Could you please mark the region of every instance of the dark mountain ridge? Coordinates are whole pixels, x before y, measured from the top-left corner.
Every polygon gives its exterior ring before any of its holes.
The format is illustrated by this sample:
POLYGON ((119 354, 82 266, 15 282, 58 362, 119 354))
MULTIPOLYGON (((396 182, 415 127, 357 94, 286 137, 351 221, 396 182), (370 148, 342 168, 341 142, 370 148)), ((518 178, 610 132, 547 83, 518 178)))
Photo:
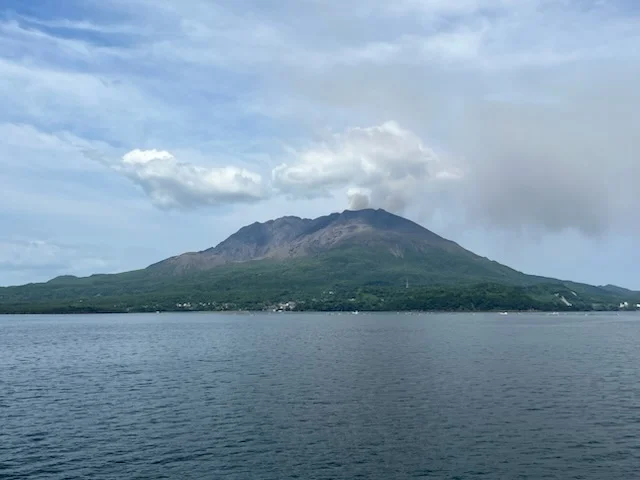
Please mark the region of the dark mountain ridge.
POLYGON ((216 246, 199 252, 191 252, 176 256, 150 266, 151 270, 159 270, 165 273, 182 274, 199 270, 205 270, 226 264, 268 259, 288 259, 312 256, 340 248, 351 246, 386 250, 398 258, 409 252, 425 254, 437 250, 469 256, 476 256, 455 243, 439 236, 414 222, 382 210, 365 209, 356 211, 347 210, 341 213, 335 213, 314 219, 306 219, 290 216, 280 218, 262 223, 257 222, 244 227, 216 246))

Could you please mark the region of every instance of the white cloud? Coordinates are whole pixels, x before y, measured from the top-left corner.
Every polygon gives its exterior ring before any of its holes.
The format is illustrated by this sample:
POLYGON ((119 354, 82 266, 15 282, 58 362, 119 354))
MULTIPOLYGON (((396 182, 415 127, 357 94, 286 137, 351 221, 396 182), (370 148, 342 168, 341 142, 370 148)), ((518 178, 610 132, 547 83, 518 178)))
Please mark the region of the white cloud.
POLYGON ((451 162, 443 160, 427 147, 417 135, 403 128, 392 120, 377 126, 349 128, 303 150, 289 150, 290 163, 283 163, 272 169, 270 182, 265 182, 260 174, 236 165, 220 167, 200 166, 208 160, 202 155, 187 154, 190 158, 195 156, 201 165, 179 160, 171 153, 163 150, 132 150, 115 163, 89 147, 84 150, 85 155, 107 166, 140 186, 155 206, 164 209, 189 209, 201 207, 260 202, 280 195, 301 199, 311 199, 321 197, 342 197, 346 193, 350 208, 359 209, 374 206, 400 212, 420 194, 437 190, 452 182, 456 183, 463 178, 463 172, 451 162))
POLYGON ((178 160, 168 151, 135 149, 125 154, 119 163, 104 162, 113 170, 125 176, 140 186, 150 198, 154 205, 162 209, 189 208, 203 206, 215 206, 231 203, 254 202, 265 199, 268 193, 265 189, 260 175, 243 168, 233 166, 217 167, 204 167, 178 160))
POLYGON ((281 193, 308 198, 330 195, 333 190, 346 187, 357 188, 350 191, 349 199, 357 205, 365 204, 400 212, 418 193, 431 189, 430 184, 444 178, 461 176, 461 172, 438 157, 432 150, 425 146, 417 135, 400 127, 397 123, 390 121, 374 127, 348 129, 344 134, 335 134, 325 142, 306 150, 292 153, 295 158, 291 164, 283 163, 272 171, 273 186, 281 193))

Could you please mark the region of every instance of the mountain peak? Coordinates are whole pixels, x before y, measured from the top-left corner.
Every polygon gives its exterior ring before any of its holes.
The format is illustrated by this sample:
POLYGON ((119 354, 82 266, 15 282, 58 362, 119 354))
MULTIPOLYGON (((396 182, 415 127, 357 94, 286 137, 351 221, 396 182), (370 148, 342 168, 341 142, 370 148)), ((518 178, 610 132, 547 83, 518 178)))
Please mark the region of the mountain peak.
POLYGON ((359 247, 386 251, 395 256, 402 255, 404 251, 424 251, 435 248, 448 250, 457 249, 464 251, 461 247, 437 235, 416 223, 382 209, 363 209, 361 210, 346 210, 313 219, 290 216, 286 216, 264 222, 255 222, 242 228, 215 247, 200 252, 184 254, 153 265, 152 268, 164 267, 178 273, 195 270, 205 270, 224 264, 266 259, 283 259, 313 256, 323 252, 343 248, 359 247))
POLYGON ((369 224, 376 228, 408 233, 409 232, 428 232, 434 235, 425 228, 414 222, 398 215, 389 212, 383 209, 363 209, 359 210, 346 210, 338 215, 347 221, 361 221, 369 224))

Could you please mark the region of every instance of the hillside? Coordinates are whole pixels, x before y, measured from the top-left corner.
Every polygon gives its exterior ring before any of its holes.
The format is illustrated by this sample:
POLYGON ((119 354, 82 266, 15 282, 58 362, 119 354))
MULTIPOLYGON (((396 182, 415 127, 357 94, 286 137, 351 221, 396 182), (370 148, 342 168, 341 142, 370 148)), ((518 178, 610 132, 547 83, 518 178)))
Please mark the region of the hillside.
POLYGON ((404 284, 407 279, 419 285, 465 281, 493 281, 511 284, 532 284, 539 280, 479 256, 409 220, 382 210, 367 209, 333 214, 313 219, 303 219, 296 217, 285 217, 263 223, 254 223, 243 228, 215 247, 199 252, 188 253, 173 257, 148 267, 148 273, 167 275, 186 275, 210 270, 221 266, 262 260, 289 261, 296 259, 314 259, 315 263, 342 264, 346 270, 334 274, 333 279, 338 282, 359 279, 356 283, 404 284))
POLYGON ((182 254, 149 267, 166 273, 179 274, 196 270, 205 270, 225 264, 267 259, 275 259, 282 260, 312 256, 333 250, 351 247, 382 250, 398 258, 415 253, 422 254, 439 251, 444 254, 465 255, 469 257, 470 253, 454 243, 441 237, 413 222, 382 210, 359 210, 333 214, 313 219, 303 219, 296 217, 284 217, 264 223, 254 223, 243 228, 215 247, 201 252, 182 254))
POLYGON ((296 309, 531 309, 615 309, 623 300, 634 304, 640 301, 640 294, 616 287, 598 287, 528 275, 475 254, 411 221, 384 211, 371 209, 336 213, 314 219, 287 217, 246 226, 216 246, 203 251, 187 253, 164 260, 141 270, 110 275, 94 275, 83 279, 65 275, 45 283, 0 289, 0 312, 53 311, 137 311, 183 309, 264 309, 282 302, 296 302, 296 309))

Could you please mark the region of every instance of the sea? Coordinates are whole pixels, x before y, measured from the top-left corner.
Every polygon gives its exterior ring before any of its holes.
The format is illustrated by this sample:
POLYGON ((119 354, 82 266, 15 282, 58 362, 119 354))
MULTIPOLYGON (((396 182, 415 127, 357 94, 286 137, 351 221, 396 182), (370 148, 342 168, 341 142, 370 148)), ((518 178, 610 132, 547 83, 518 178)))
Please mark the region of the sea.
POLYGON ((380 479, 640 479, 640 314, 443 314, 395 313, 367 314, 183 313, 51 316, 0 316, 0 477, 4 480, 121 479, 380 479))

